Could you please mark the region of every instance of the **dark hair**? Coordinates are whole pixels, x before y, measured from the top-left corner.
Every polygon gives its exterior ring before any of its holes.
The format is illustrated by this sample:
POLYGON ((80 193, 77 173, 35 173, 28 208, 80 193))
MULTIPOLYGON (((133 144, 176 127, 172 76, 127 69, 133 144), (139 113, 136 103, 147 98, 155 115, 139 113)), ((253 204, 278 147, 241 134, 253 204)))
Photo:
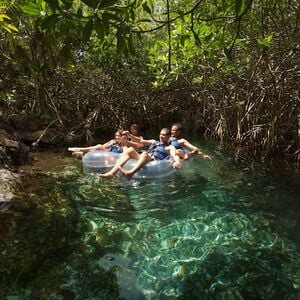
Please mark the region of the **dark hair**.
POLYGON ((163 128, 159 131, 162 132, 160 131, 164 131, 166 135, 170 135, 171 133, 170 129, 168 128, 163 128))
POLYGON ((115 132, 115 134, 120 134, 121 136, 124 130, 119 128, 119 130, 118 128, 115 132))
POLYGON ((140 123, 136 122, 132 122, 130 126, 131 127, 129 128, 134 127, 138 130, 140 130, 140 126, 141 127, 140 123))
POLYGON ((178 128, 176 129, 181 131, 183 128, 182 124, 180 123, 175 123, 171 126, 174 126, 178 128))

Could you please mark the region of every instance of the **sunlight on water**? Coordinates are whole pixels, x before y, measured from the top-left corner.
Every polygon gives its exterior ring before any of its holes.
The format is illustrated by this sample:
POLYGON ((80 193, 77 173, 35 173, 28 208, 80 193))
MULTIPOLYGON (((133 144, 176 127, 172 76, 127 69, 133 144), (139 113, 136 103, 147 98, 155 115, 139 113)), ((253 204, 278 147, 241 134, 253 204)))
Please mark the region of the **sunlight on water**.
MULTIPOLYGON (((262 299, 296 299, 300 296, 299 217, 300 208, 297 198, 297 185, 294 179, 269 174, 262 166, 255 167, 236 162, 231 158, 225 158, 222 153, 215 152, 213 162, 196 159, 172 176, 157 180, 124 180, 121 175, 111 180, 99 180, 93 175, 82 175, 81 164, 69 159, 64 171, 56 176, 38 177, 41 184, 28 195, 36 206, 29 209, 41 219, 28 218, 28 222, 36 222, 42 233, 24 220, 22 232, 30 231, 29 246, 18 234, 15 238, 21 247, 27 244, 28 257, 13 247, 17 265, 11 264, 11 271, 19 267, 23 270, 15 273, 2 269, 2 295, 10 297, 68 299, 262 299), (44 248, 42 241, 50 240, 46 243, 53 251, 44 248)), ((0 250, 8 251, 10 247, 5 244, 0 250)))

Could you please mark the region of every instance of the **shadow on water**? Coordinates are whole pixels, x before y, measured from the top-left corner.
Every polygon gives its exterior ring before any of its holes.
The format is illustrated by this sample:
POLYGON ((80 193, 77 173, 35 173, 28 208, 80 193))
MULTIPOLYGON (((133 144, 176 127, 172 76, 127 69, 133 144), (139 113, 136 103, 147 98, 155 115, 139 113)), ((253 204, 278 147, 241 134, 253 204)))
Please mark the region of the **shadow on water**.
POLYGON ((296 299, 300 296, 299 217, 298 186, 292 175, 283 177, 281 173, 268 170, 260 164, 254 165, 247 161, 235 161, 233 157, 215 149, 213 162, 196 159, 170 177, 153 180, 124 180, 121 175, 111 180, 98 180, 94 175, 83 175, 80 162, 58 153, 49 153, 48 162, 53 168, 49 171, 37 163, 25 173, 24 190, 14 202, 1 216, 1 286, 0 297, 6 299, 111 299, 296 299))

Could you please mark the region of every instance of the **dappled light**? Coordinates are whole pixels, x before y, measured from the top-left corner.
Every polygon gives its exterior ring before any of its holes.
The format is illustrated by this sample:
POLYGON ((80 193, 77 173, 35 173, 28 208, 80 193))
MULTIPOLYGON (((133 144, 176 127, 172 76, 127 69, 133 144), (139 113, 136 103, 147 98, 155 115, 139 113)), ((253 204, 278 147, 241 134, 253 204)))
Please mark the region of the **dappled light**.
POLYGON ((19 297, 25 299, 53 297, 57 299, 67 297, 82 299, 108 298, 137 299, 160 299, 167 296, 173 299, 205 299, 223 297, 236 297, 247 299, 297 298, 299 294, 299 269, 300 263, 298 234, 300 227, 298 215, 300 208, 297 201, 297 186, 292 173, 281 180, 282 171, 278 169, 268 170, 267 166, 256 163, 250 169, 246 167, 250 162, 246 160, 238 162, 226 153, 206 148, 207 152, 215 155, 212 162, 195 159, 168 177, 160 178, 126 180, 120 175, 111 180, 99 180, 93 173, 83 174, 82 163, 74 158, 64 157, 58 152, 36 153, 36 161, 30 174, 27 167, 21 168, 26 175, 23 180, 24 190, 9 209, 1 214, 5 224, 10 224, 1 235, 1 297, 19 297), (48 171, 42 158, 48 156, 48 171))

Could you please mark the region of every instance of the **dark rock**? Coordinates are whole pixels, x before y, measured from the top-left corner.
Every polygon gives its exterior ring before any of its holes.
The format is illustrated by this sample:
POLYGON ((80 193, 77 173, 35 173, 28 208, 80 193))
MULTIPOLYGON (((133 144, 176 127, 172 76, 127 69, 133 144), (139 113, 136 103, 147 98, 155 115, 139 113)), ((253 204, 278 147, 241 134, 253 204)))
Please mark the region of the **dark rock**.
POLYGON ((39 145, 54 145, 58 142, 57 137, 57 131, 56 131, 53 129, 50 128, 46 130, 42 130, 32 131, 33 132, 28 131, 20 132, 18 133, 21 139, 26 143, 30 144, 38 142, 39 145))
POLYGON ((44 126, 43 125, 38 119, 33 116, 27 115, 26 113, 23 113, 19 114, 13 114, 9 116, 9 122, 11 126, 15 130, 19 132, 28 131, 35 131, 43 129, 44 126))
POLYGON ((5 166, 17 165, 21 165, 25 163, 26 162, 28 157, 29 149, 23 142, 16 137, 9 134, 4 130, 0 128, 0 165, 5 166))

